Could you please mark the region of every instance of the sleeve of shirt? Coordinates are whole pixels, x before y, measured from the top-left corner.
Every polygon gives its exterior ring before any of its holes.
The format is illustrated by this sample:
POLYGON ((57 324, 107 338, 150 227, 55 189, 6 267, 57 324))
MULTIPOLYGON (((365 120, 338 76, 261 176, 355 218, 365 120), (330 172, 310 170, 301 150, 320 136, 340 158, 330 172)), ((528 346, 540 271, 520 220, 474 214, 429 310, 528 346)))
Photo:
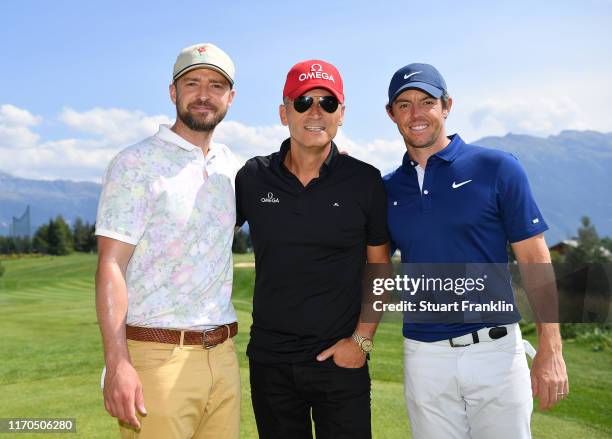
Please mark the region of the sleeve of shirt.
POLYGON ((95 234, 107 237, 131 244, 136 245, 144 233, 145 227, 150 218, 150 199, 149 184, 142 169, 138 165, 137 160, 132 160, 121 153, 111 161, 105 175, 97 212, 96 229, 95 234))
POLYGON ((246 172, 245 166, 238 171, 236 175, 235 187, 236 209, 236 227, 241 227, 245 223, 246 219, 243 207, 242 199, 244 184, 244 175, 246 172))
POLYGON ((383 182, 379 171, 371 180, 370 189, 369 211, 367 215, 366 234, 367 245, 372 246, 382 245, 388 242, 389 238, 387 224, 387 197, 383 182))
POLYGON ((546 231, 548 227, 534 199, 525 170, 514 156, 509 154, 502 162, 499 168, 496 186, 498 204, 508 240, 512 243, 527 239, 546 231))

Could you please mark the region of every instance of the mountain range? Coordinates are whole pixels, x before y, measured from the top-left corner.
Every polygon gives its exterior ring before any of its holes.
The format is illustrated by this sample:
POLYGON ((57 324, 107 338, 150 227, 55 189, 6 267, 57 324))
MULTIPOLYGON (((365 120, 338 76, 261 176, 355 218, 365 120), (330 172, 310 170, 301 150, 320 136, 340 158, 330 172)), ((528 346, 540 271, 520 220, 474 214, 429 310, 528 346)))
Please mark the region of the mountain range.
POLYGON ((516 156, 526 169, 535 198, 550 229, 546 234, 548 245, 576 235, 581 216, 589 216, 601 236, 612 236, 612 137, 612 133, 603 133, 591 131, 562 131, 560 134, 543 138, 521 135, 509 134, 503 137, 486 137, 474 143, 511 152, 516 156))
POLYGON ((0 171, 0 235, 8 235, 12 217, 20 217, 25 211, 27 206, 31 205, 30 214, 32 235, 41 224, 48 222, 50 218, 54 218, 58 215, 62 215, 68 222, 72 222, 78 217, 93 224, 95 220, 98 199, 101 191, 101 185, 93 182, 79 182, 64 180, 57 180, 53 181, 28 179, 12 176, 5 172, 0 171))
MULTIPOLYGON (((591 131, 563 131, 559 134, 544 138, 525 135, 508 134, 502 137, 485 137, 473 143, 513 153, 525 167, 536 199, 550 228, 546 234, 548 243, 552 244, 575 235, 582 216, 589 216, 601 236, 612 236, 612 199, 610 192, 612 185, 612 133, 603 133, 591 131)), ((0 171, 0 235, 7 235, 13 216, 19 217, 30 204, 32 232, 43 223, 60 214, 71 223, 78 216, 90 223, 94 222, 101 186, 95 183, 60 180, 52 181, 24 179, 0 171)))

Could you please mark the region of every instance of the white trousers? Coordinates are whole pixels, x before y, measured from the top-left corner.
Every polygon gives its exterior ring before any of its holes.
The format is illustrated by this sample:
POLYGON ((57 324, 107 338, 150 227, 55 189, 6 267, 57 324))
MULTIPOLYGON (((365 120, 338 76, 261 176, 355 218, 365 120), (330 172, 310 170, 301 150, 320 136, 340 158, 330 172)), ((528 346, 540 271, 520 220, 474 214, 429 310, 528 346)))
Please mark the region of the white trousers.
POLYGON ((404 353, 405 394, 413 439, 531 439, 530 421, 533 405, 530 376, 519 325, 508 326, 508 335, 493 341, 477 343, 466 347, 452 347, 447 343, 428 343, 404 339, 404 353))

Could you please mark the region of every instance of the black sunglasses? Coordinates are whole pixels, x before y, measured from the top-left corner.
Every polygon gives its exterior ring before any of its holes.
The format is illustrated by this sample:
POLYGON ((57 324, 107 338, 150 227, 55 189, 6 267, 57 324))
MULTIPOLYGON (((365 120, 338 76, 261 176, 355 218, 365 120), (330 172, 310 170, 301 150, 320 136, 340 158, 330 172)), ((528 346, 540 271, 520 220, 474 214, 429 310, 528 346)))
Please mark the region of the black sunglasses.
POLYGON ((321 108, 328 113, 334 113, 337 109, 339 105, 338 99, 334 96, 329 95, 327 96, 300 96, 293 101, 294 108, 297 112, 302 113, 306 112, 313 104, 314 98, 318 98, 318 101, 321 108))

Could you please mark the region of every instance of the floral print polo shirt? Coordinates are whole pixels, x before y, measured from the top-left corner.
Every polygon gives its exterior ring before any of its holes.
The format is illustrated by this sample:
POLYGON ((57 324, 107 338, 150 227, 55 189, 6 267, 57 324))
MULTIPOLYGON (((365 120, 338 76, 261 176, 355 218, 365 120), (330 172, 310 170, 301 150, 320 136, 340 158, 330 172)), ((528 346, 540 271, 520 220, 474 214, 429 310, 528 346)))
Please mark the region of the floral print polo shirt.
POLYGON ((157 134, 120 152, 111 162, 106 172, 97 213, 96 234, 125 242, 135 246, 134 252, 127 268, 128 310, 127 323, 136 326, 183 329, 204 329, 237 321, 231 300, 233 265, 231 249, 235 222, 234 180, 239 165, 237 159, 225 145, 212 142, 206 157, 200 148, 188 142, 162 124, 157 134))

